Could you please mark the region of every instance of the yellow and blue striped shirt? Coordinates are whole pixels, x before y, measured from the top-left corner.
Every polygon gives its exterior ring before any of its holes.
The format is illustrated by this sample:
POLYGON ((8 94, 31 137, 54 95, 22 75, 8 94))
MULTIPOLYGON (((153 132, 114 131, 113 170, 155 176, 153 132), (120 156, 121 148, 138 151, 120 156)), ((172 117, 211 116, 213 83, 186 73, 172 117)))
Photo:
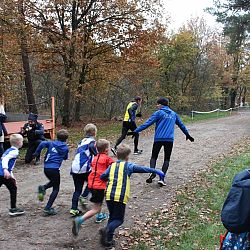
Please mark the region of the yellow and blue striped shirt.
POLYGON ((159 177, 161 178, 165 177, 164 176, 163 172, 155 169, 142 166, 139 166, 133 163, 118 160, 118 161, 114 163, 102 174, 100 178, 103 180, 107 180, 108 178, 108 183, 106 191, 106 200, 109 201, 113 201, 120 202, 126 204, 127 204, 130 194, 130 176, 134 173, 155 173, 161 176, 159 177))

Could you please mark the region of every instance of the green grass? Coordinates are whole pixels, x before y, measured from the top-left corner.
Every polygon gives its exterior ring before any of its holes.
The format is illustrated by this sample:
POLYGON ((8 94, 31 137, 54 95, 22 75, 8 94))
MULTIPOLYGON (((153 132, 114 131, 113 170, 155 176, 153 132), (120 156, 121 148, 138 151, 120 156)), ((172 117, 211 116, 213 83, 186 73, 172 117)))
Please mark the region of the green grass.
MULTIPOLYGON (((245 152, 241 153, 237 156, 230 157, 223 160, 219 163, 215 164, 207 171, 198 175, 192 183, 187 185, 177 196, 173 206, 174 206, 174 212, 167 215, 158 215, 155 219, 161 220, 160 227, 158 228, 158 234, 152 226, 150 229, 151 237, 161 236, 156 242, 157 247, 153 249, 162 250, 160 249, 195 250, 201 249, 210 250, 215 250, 219 245, 219 234, 226 232, 220 221, 220 215, 221 209, 231 185, 234 175, 240 171, 250 166, 250 147, 245 152)), ((147 250, 152 248, 147 246, 145 242, 141 241, 139 245, 132 248, 135 250, 147 250)))

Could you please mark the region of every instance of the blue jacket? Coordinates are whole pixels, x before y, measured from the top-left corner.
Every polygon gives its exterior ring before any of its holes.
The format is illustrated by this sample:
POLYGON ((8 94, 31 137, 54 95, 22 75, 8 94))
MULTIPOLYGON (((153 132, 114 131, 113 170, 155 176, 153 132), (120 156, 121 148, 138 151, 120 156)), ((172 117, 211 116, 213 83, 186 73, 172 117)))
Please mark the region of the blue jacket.
POLYGON ((13 178, 13 176, 12 171, 15 165, 16 160, 19 154, 19 150, 15 147, 13 146, 11 147, 5 151, 1 159, 0 160, 0 176, 4 176, 4 171, 2 170, 7 169, 9 171, 13 178))
POLYGON ((177 125, 182 131, 185 135, 189 134, 187 129, 177 114, 167 106, 164 106, 159 110, 154 113, 146 122, 137 128, 134 132, 138 133, 144 130, 150 126, 155 123, 155 132, 154 141, 174 141, 174 133, 175 125, 177 125))
POLYGON ((41 152, 43 148, 47 148, 47 150, 44 161, 44 168, 57 169, 59 169, 61 165, 63 160, 67 160, 68 158, 68 154, 69 150, 67 144, 64 142, 56 140, 57 141, 44 141, 39 144, 34 155, 39 155, 41 152))

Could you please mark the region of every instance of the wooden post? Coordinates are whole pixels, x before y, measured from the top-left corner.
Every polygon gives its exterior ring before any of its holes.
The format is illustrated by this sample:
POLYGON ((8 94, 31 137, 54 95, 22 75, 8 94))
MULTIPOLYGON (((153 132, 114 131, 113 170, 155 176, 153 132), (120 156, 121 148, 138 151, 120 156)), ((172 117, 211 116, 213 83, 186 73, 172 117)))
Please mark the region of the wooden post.
POLYGON ((52 136, 51 136, 54 141, 55 137, 55 98, 53 95, 51 98, 51 108, 52 124, 52 128, 53 126, 52 131, 52 136))
POLYGON ((192 121, 194 118, 194 112, 192 110, 191 113, 192 121))

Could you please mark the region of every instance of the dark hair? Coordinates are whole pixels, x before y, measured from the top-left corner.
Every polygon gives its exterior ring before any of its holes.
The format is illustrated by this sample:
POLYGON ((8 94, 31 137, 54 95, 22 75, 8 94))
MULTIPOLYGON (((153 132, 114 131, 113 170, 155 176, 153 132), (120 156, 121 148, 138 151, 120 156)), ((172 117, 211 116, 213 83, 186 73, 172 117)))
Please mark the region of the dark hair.
POLYGON ((157 100, 157 104, 160 104, 164 106, 168 106, 169 104, 169 99, 162 97, 157 100))
POLYGON ((133 99, 136 101, 139 101, 143 99, 139 96, 137 96, 133 99))
POLYGON ((59 141, 66 142, 69 136, 69 134, 67 130, 63 129, 62 129, 58 131, 57 134, 57 138, 59 141))

